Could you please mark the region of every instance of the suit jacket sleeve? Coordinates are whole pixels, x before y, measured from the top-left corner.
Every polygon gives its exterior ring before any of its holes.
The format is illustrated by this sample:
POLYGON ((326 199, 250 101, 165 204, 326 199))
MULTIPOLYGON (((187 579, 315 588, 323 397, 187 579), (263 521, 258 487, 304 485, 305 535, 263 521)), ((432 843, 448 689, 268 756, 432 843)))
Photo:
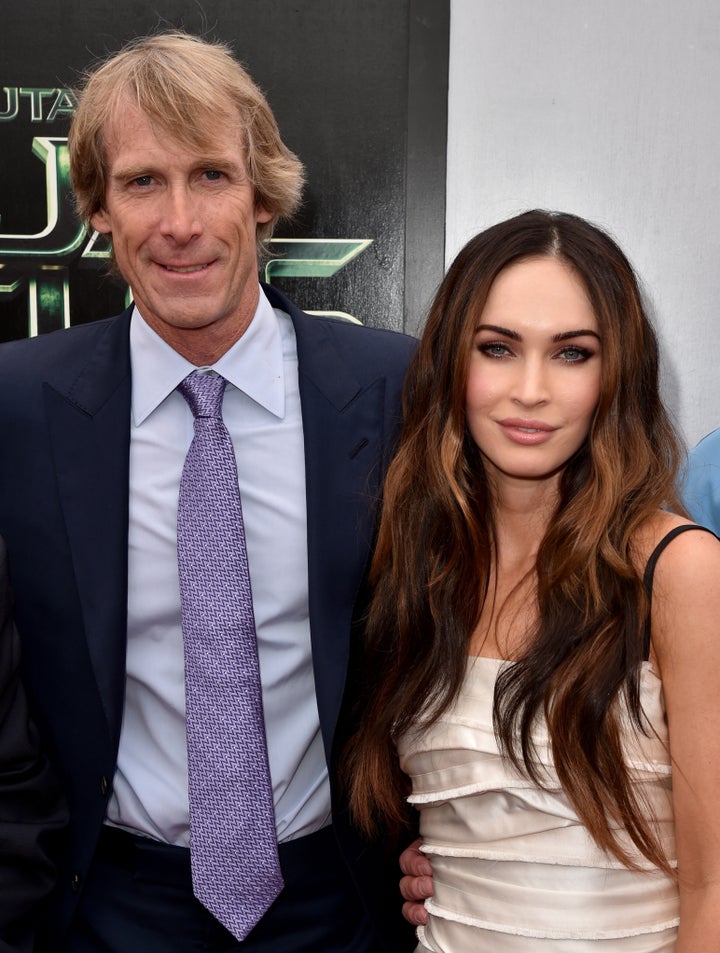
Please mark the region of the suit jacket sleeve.
POLYGON ((41 905, 54 884, 55 874, 51 856, 55 841, 66 822, 66 810, 47 762, 39 751, 36 733, 31 723, 19 670, 19 640, 11 618, 11 598, 7 578, 5 544, 0 539, 0 953, 28 953, 32 948, 35 927, 41 914, 41 905))

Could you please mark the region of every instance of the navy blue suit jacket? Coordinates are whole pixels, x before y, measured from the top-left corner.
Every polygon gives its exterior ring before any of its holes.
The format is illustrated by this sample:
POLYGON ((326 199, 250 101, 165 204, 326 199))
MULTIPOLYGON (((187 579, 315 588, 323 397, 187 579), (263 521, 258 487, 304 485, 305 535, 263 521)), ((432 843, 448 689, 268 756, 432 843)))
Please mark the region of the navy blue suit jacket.
MULTIPOLYGON (((128 497, 131 382, 128 311, 120 316, 0 347, 0 532, 7 541, 29 695, 45 744, 67 790, 71 811, 70 837, 61 892, 61 927, 69 921, 97 843, 114 773, 123 706, 126 639, 128 497)), ((401 384, 415 342, 405 336, 302 313, 274 289, 265 289, 273 305, 290 313, 296 330, 306 463, 310 623, 318 707, 327 756, 330 764, 348 666, 352 611, 372 543, 377 495, 399 424, 401 384)), ((354 836, 333 784, 335 826, 344 856, 355 874, 361 896, 371 908, 385 907, 383 927, 389 951, 407 948, 399 921, 396 860, 382 872, 370 849, 354 836)))
POLYGON ((5 544, 0 537, 0 953, 30 953, 35 935, 35 927, 41 908, 54 883, 55 871, 50 859, 57 851, 57 833, 65 824, 66 814, 57 783, 51 775, 46 759, 40 755, 36 732, 29 720, 27 703, 19 671, 19 641, 12 620, 12 597, 8 586, 5 544))

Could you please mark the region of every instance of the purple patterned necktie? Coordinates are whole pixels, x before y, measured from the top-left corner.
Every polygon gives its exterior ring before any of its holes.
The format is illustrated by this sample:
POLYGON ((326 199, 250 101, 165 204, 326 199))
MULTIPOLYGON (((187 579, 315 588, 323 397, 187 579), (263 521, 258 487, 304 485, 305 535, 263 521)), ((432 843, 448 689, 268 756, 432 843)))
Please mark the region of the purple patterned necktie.
POLYGON ((195 895, 239 941, 245 938, 284 887, 278 858, 272 790, 268 762, 254 618, 245 538, 234 451, 221 411, 226 380, 218 375, 192 373, 178 387, 194 415, 194 437, 186 457, 180 485, 178 513, 178 557, 185 660, 186 705, 192 880, 195 895))

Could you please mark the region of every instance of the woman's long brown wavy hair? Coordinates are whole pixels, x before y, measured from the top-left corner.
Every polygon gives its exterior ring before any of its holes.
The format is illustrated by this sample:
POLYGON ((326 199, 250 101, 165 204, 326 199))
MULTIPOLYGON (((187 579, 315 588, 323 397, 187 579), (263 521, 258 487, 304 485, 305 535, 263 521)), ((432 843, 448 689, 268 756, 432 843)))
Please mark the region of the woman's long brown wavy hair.
POLYGON ((373 567, 358 730, 347 749, 344 767, 354 817, 368 833, 401 825, 407 818, 408 781, 399 769, 395 741, 405 731, 433 722, 456 699, 465 675, 470 638, 480 618, 494 556, 493 514, 482 459, 465 423, 466 387, 473 336, 493 281, 504 268, 525 259, 550 256, 567 264, 583 282, 598 322, 602 344, 600 398, 588 438, 563 470, 557 507, 538 550, 536 569, 538 619, 524 655, 498 678, 494 701, 495 730, 503 750, 519 769, 541 785, 533 759, 532 725, 538 715, 547 719, 554 763, 563 789, 595 841, 629 867, 636 866, 614 829, 622 828, 646 860, 669 873, 669 865, 644 806, 633 790, 624 760, 618 696, 623 692, 637 731, 647 730, 640 705, 639 681, 649 609, 632 544, 637 529, 663 505, 683 514, 675 486, 680 447, 659 395, 657 342, 632 267, 614 241, 598 228, 570 214, 531 211, 494 226, 472 239, 458 255, 438 290, 404 390, 405 422, 397 454, 388 473, 373 567))

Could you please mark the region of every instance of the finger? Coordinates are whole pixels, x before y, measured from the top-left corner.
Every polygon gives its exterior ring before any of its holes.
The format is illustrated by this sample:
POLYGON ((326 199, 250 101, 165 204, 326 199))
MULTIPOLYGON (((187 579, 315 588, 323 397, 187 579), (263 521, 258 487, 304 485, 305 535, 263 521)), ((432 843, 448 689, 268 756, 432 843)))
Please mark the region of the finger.
POLYGON ((433 895, 433 882, 431 877, 425 876, 420 877, 408 876, 401 878, 399 886, 402 897, 407 901, 415 902, 424 900, 433 895))
POLYGON ((425 855, 418 849, 422 843, 422 839, 418 838, 409 847, 404 850, 399 859, 400 867, 403 874, 410 876, 432 876, 432 869, 429 861, 425 855))
POLYGON ((417 903, 407 902, 403 904, 402 911, 403 916, 408 922, 414 926, 427 925, 428 915, 427 911, 423 905, 417 903))

